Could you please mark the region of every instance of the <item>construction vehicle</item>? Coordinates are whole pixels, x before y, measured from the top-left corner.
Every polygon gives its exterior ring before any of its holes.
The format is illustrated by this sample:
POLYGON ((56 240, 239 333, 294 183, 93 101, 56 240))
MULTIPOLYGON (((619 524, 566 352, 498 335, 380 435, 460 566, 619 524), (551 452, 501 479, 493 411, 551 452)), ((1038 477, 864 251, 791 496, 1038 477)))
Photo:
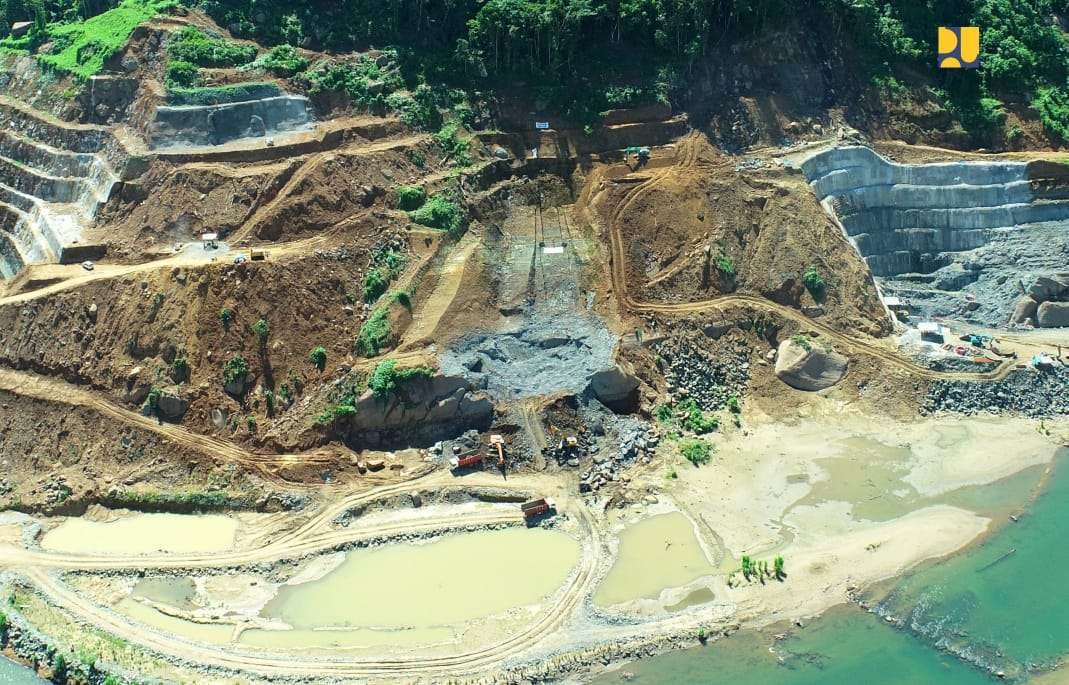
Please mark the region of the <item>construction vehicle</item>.
POLYGON ((551 511, 555 511, 556 507, 555 500, 548 498, 540 498, 540 499, 528 501, 520 505, 525 519, 531 519, 551 511))
POLYGON ((479 464, 483 461, 483 454, 475 450, 452 457, 450 460, 451 469, 456 470, 465 468, 479 464))
POLYGON ((498 454, 498 466, 503 468, 505 464, 504 449, 504 440, 503 435, 495 434, 491 435, 490 442, 491 446, 496 446, 498 454))

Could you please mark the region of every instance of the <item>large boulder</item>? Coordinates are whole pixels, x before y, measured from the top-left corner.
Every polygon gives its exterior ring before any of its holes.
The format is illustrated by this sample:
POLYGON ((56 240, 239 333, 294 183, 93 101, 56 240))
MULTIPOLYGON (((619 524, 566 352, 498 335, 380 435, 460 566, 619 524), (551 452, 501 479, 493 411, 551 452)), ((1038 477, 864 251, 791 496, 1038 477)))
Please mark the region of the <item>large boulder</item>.
POLYGON ((1034 319, 1039 304, 1037 300, 1030 296, 1023 296, 1018 302, 1010 319, 1010 323, 1022 324, 1034 319))
POLYGON ((1037 322, 1038 326, 1046 328, 1063 327, 1069 326, 1069 302, 1044 302, 1038 306, 1037 313, 1037 322))
POLYGON ((188 399, 177 394, 168 392, 164 392, 159 396, 157 407, 159 414, 165 419, 171 421, 180 421, 188 410, 190 403, 188 399))
POLYGON ((1028 294, 1034 299, 1038 301, 1042 301, 1058 297, 1069 288, 1069 274, 1059 274, 1061 273, 1038 277, 1029 289, 1028 294))
POLYGON ((639 381, 633 376, 614 365, 612 368, 600 371, 591 376, 588 389, 600 402, 611 409, 618 411, 629 411, 636 404, 639 381))
POLYGON ((794 388, 807 391, 821 390, 836 384, 842 379, 848 369, 848 359, 844 356, 809 341, 803 342, 787 339, 779 345, 775 370, 776 375, 780 380, 794 388))

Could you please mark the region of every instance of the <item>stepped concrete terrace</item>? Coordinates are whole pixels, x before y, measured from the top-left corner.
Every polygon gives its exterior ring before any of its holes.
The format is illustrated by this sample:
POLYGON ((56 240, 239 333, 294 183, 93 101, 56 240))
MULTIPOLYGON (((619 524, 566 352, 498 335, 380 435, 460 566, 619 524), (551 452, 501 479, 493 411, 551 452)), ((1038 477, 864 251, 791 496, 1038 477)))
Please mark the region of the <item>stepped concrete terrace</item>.
POLYGON ((107 159, 121 157, 121 147, 107 131, 98 127, 72 125, 50 121, 46 116, 26 111, 26 107, 13 104, 5 99, 0 105, 0 122, 8 125, 0 133, 0 274, 5 280, 14 277, 26 264, 62 261, 64 249, 79 242, 82 230, 92 219, 100 205, 106 202, 118 177, 107 159))
POLYGON ((1069 254, 1069 200, 1037 198, 1024 161, 962 161, 926 164, 898 164, 861 145, 821 150, 801 162, 799 166, 822 205, 835 218, 869 266, 885 294, 903 295, 923 316, 945 316, 990 325, 1005 325, 1020 291, 1018 281, 1032 282, 1035 276, 1063 269, 1069 254))
POLYGON ((280 95, 252 100, 209 105, 159 106, 149 132, 151 148, 164 148, 218 145, 244 138, 270 136, 285 132, 309 130, 315 122, 310 102, 306 97, 294 95, 280 95))

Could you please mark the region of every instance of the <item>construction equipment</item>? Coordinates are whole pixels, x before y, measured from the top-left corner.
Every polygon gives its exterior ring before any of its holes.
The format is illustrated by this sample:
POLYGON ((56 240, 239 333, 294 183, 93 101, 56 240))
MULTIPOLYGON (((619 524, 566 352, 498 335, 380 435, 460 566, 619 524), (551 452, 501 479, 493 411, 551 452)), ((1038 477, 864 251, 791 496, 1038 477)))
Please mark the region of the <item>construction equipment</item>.
POLYGON ((490 442, 491 446, 496 446, 498 454, 498 466, 503 468, 505 464, 504 451, 504 440, 503 435, 495 434, 491 435, 490 442))
POLYGON ((254 249, 250 248, 249 253, 249 257, 250 261, 265 261, 268 255, 267 251, 260 249, 254 249))
POLYGON ((461 469, 481 463, 483 459, 483 455, 475 449, 471 451, 458 455, 450 459, 451 470, 456 470, 461 469))
POLYGON ((525 519, 530 519, 546 513, 552 510, 556 511, 556 505, 554 499, 543 498, 526 502, 520 505, 525 519))

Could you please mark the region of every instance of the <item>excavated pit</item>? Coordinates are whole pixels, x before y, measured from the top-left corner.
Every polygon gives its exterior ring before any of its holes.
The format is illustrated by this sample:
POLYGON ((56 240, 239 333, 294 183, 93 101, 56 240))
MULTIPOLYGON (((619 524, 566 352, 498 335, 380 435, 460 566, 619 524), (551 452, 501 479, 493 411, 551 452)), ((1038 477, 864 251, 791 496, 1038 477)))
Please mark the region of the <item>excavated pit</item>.
POLYGON ((896 164, 864 146, 850 146, 821 151, 802 162, 800 168, 823 206, 840 224, 876 277, 884 294, 902 297, 921 315, 953 318, 990 326, 1005 326, 1021 293, 1021 282, 1030 283, 1045 274, 1064 269, 1069 257, 1069 200, 1037 197, 1025 162, 956 162, 925 164, 896 164))
POLYGON ((150 144, 154 148, 218 145, 245 138, 269 136, 285 132, 308 130, 315 124, 311 105, 307 97, 292 95, 279 95, 252 100, 205 105, 160 106, 149 129, 150 144))
POLYGON ((90 222, 100 206, 107 201, 118 177, 108 162, 107 136, 95 129, 87 129, 84 136, 44 121, 35 121, 24 112, 14 109, 1 112, 8 128, 0 132, 0 274, 5 280, 13 278, 26 264, 64 261, 64 251, 80 241, 82 229, 90 222))

